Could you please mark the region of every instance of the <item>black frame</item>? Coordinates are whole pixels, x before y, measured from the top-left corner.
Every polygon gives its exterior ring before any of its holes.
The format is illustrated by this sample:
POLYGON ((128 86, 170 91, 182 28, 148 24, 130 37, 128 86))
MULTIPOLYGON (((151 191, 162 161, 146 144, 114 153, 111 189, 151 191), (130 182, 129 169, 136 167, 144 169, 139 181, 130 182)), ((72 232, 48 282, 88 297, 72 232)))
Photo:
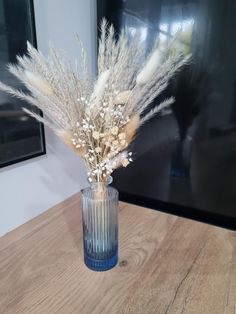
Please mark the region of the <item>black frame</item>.
MULTIPOLYGON (((4 167, 8 166, 27 160, 47 154, 46 153, 46 149, 45 132, 43 123, 41 123, 39 122, 42 139, 42 151, 37 153, 32 153, 31 155, 17 158, 13 160, 6 162, 0 163, 0 168, 4 168, 4 167)), ((36 33, 35 20, 34 5, 33 0, 28 0, 28 6, 29 14, 31 17, 31 21, 32 25, 31 26, 32 32, 31 37, 32 35, 32 42, 35 48, 37 49, 37 42, 36 33)), ((40 115, 43 116, 42 110, 41 112, 40 110, 40 115)))
MULTIPOLYGON (((236 231, 236 217, 232 217, 227 215, 223 215, 216 213, 211 212, 204 210, 168 202, 163 201, 151 198, 129 193, 119 190, 119 200, 141 206, 147 207, 153 210, 156 210, 185 218, 194 220, 213 225, 225 228, 236 231)), ((104 0, 100 0, 100 8, 97 0, 97 16, 98 36, 99 34, 99 22, 106 13, 103 7, 104 3, 104 0)), ((115 2, 109 4, 113 12, 117 9, 115 2)))
POLYGON ((151 209, 171 214, 185 218, 194 220, 209 224, 216 226, 225 228, 236 231, 236 218, 207 211, 201 209, 197 209, 192 207, 187 207, 183 205, 180 205, 150 198, 125 192, 119 190, 119 200, 141 206, 147 207, 151 209))

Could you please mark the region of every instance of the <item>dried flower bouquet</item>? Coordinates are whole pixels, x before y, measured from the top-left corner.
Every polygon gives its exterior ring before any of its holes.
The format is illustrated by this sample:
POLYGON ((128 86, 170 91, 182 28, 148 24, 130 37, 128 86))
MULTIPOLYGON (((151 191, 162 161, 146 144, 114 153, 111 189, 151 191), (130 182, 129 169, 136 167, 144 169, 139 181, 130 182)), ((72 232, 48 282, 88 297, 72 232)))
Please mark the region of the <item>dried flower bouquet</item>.
POLYGON ((29 93, 17 90, 0 82, 0 89, 37 107, 43 111, 44 118, 25 108, 24 109, 27 113, 53 130, 73 151, 84 159, 86 164, 90 181, 105 181, 110 174, 117 168, 121 166, 126 167, 132 160, 132 153, 127 150, 138 129, 142 125, 175 100, 171 97, 157 106, 145 116, 141 118, 142 114, 147 107, 167 86, 168 82, 181 67, 189 61, 189 56, 184 57, 182 53, 173 48, 174 40, 167 44, 161 46, 157 40, 148 56, 145 57, 138 35, 130 39, 123 29, 116 41, 113 26, 109 26, 104 18, 101 24, 101 35, 99 40, 98 61, 98 74, 95 80, 89 77, 87 59, 83 46, 80 41, 82 60, 81 72, 79 70, 77 64, 73 65, 63 57, 51 46, 48 58, 44 56, 28 43, 28 55, 17 57, 18 65, 8 65, 9 71, 19 79, 28 89, 29 93))

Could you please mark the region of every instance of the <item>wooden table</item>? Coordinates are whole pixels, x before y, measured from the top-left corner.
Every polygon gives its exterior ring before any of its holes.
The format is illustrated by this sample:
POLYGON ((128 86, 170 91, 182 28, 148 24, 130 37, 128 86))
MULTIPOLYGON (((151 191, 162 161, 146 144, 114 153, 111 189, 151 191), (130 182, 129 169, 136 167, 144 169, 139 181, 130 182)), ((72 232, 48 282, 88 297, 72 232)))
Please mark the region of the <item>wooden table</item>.
POLYGON ((96 313, 103 314, 122 313, 149 314, 154 313, 221 314, 236 313, 236 233, 226 230, 129 204, 121 203, 119 216, 120 222, 120 259, 119 266, 109 271, 101 273, 92 272, 84 266, 82 254, 82 233, 78 194, 46 212, 0 239, 0 313, 31 313, 38 314, 67 313, 85 314, 96 313))

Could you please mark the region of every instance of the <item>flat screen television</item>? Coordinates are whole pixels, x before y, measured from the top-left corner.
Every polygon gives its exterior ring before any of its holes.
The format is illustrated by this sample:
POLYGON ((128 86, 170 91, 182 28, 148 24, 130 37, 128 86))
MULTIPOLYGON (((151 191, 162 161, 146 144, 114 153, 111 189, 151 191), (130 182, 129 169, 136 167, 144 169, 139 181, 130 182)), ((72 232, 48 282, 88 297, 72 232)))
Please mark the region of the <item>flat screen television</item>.
MULTIPOLYGON (((15 98, 1 91, 0 94, 0 168, 2 168, 33 157, 40 156, 46 153, 45 142, 44 129, 43 125, 27 115, 22 109, 22 107, 27 107, 39 114, 41 114, 38 109, 34 108, 25 102, 15 98)), ((33 0, 0 0, 0 79, 3 83, 27 92, 26 88, 7 70, 7 64, 12 63, 16 63, 16 56, 19 55, 21 56, 27 53, 27 39, 36 47, 36 40, 34 14, 33 0)))
MULTIPOLYGON (((128 0, 97 0, 98 24, 103 16, 113 23, 117 32, 124 26, 131 36, 138 31, 142 34, 140 40, 148 53, 154 39, 158 36, 160 41, 166 41, 178 32, 182 34, 179 38, 184 46, 185 51, 192 53, 192 62, 176 75, 165 92, 161 97, 173 95, 176 102, 163 114, 152 119, 148 124, 141 128, 130 149, 135 153, 135 162, 125 169, 118 169, 114 175, 114 184, 120 192, 121 199, 156 209, 234 229, 236 229, 236 52, 236 2, 232 0, 148 0, 144 1, 128 0)), ((159 99, 155 99, 148 109, 158 104, 159 99)))

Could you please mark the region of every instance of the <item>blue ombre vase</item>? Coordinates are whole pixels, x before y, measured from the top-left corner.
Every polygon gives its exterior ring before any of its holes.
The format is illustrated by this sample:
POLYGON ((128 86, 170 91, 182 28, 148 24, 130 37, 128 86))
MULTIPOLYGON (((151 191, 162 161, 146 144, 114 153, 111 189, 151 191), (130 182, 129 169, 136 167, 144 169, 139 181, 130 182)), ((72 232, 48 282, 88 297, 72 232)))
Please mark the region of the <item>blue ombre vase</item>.
POLYGON ((89 269, 96 271, 105 271, 114 267, 118 261, 118 191, 114 188, 108 185, 113 181, 110 176, 106 182, 101 182, 91 183, 91 187, 81 190, 82 196, 81 200, 82 202, 83 236, 84 254, 84 262, 89 269))

